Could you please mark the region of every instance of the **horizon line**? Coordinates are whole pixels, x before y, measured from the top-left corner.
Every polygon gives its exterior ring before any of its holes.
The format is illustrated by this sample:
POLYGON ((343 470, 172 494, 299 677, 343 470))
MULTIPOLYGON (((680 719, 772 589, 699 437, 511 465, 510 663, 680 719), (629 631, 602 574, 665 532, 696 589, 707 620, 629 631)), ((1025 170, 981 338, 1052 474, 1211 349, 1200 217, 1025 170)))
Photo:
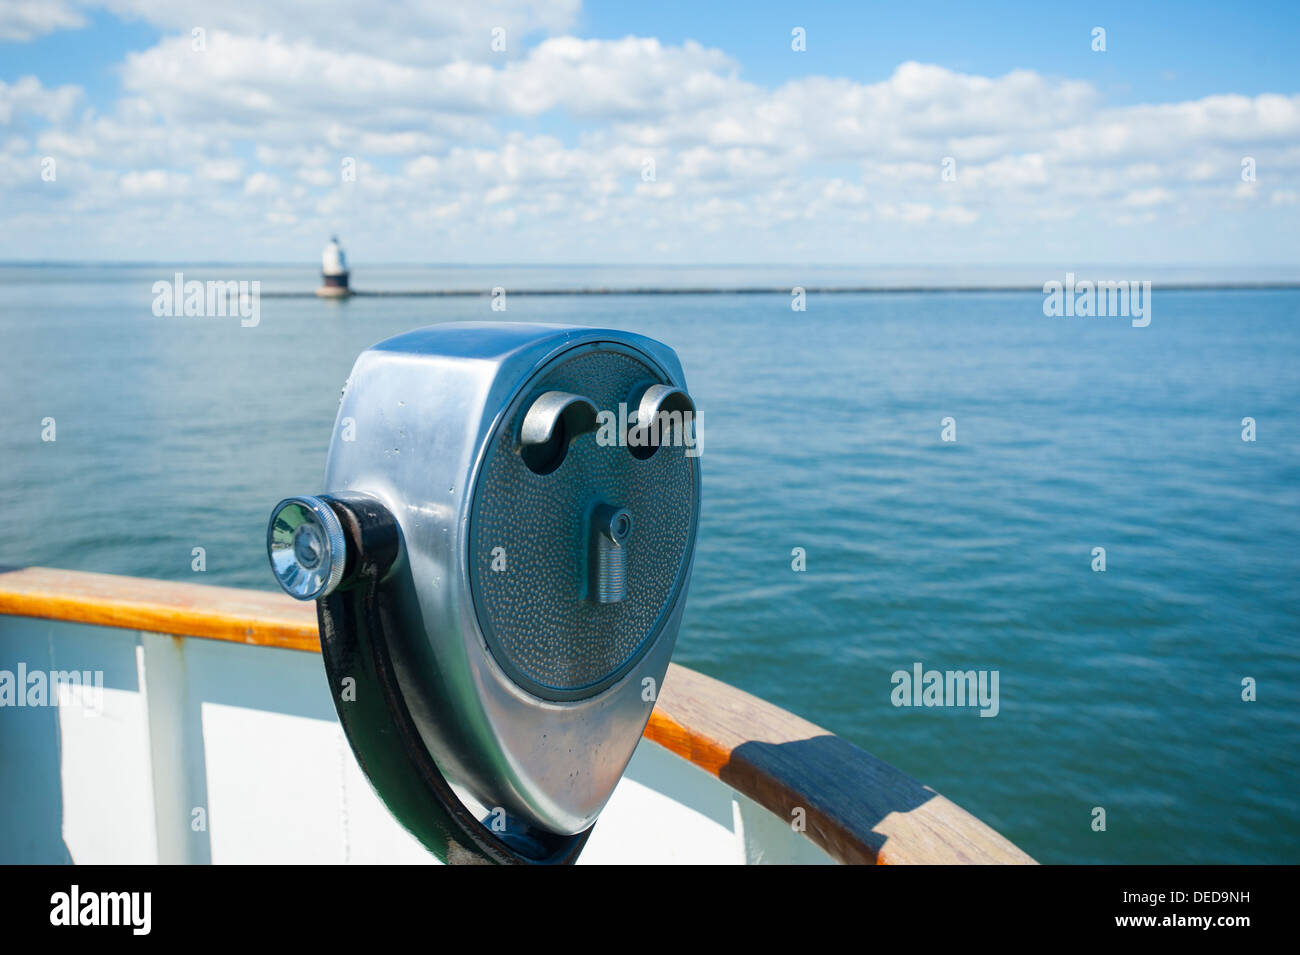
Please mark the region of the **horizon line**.
MULTIPOLYGON (((571 287, 503 289, 511 297, 523 297, 702 295, 790 295, 795 289, 807 295, 838 294, 951 294, 1026 293, 1043 294, 1045 290, 1038 285, 1003 285, 905 286, 798 286, 793 289, 782 286, 660 286, 609 288, 603 287, 571 287)), ((1147 280, 1117 280, 1127 287, 1146 285, 1162 291, 1275 291, 1300 290, 1300 281, 1220 282, 1185 282, 1163 283, 1147 280)), ((350 289, 347 294, 324 297, 328 299, 427 297, 447 298, 492 297, 494 290, 472 288, 465 289, 379 290, 350 289)), ((264 291, 257 294, 264 298, 318 298, 317 291, 264 291)), ((1119 284, 1105 282, 1092 284, 1119 284)))
MULTIPOLYGON (((560 269, 567 268, 625 269, 757 269, 761 268, 866 270, 875 269, 959 270, 980 269, 996 270, 1035 269, 1076 271, 1095 268, 1134 270, 1204 270, 1217 269, 1227 272, 1282 270, 1300 274, 1300 267, 1293 262, 1257 264, 1173 263, 1144 262, 1126 263, 1095 261, 1076 263, 1068 266, 1035 262, 922 264, 882 262, 867 263, 751 262, 632 263, 624 262, 482 262, 376 260, 360 267, 364 269, 398 267, 483 269, 494 268, 560 269)), ((138 267, 227 266, 296 267, 315 270, 319 267, 308 260, 231 260, 209 259, 178 260, 68 259, 0 259, 0 267, 138 267)), ((348 272, 355 273, 358 266, 352 265, 348 272)))

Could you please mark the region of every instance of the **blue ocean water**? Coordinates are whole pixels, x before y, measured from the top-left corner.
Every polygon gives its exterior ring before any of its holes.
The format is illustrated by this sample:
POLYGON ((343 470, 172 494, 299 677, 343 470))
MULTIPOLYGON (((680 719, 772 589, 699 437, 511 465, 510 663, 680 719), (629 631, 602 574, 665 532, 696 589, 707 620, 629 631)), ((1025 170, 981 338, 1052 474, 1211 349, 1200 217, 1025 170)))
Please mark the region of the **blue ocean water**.
MULTIPOLYGON (((272 589, 262 544, 273 502, 318 487, 340 389, 357 354, 374 342, 421 325, 466 319, 559 322, 620 327, 659 338, 678 350, 702 416, 705 509, 689 604, 676 659, 799 713, 894 763, 983 818, 1043 862, 1300 862, 1300 290, 1155 291, 1148 328, 1117 318, 1046 319, 1040 292, 812 295, 801 313, 783 296, 510 297, 506 314, 491 312, 487 298, 264 299, 256 328, 230 318, 155 318, 151 286, 174 267, 2 267, 0 278, 0 564, 49 566, 272 589), (998 671, 999 711, 893 706, 891 675, 919 663, 926 669, 998 671), (206 548, 207 572, 191 571, 192 547, 206 548), (42 442, 42 419, 55 418, 58 441, 42 442), (1106 548, 1106 572, 1092 571, 1094 547, 1106 548), (1106 809, 1107 831, 1092 830, 1094 806, 1106 809), (1242 441, 1243 417, 1255 419, 1257 441, 1242 441), (1242 701, 1243 679, 1255 680, 1257 700, 1242 701), (805 550, 806 571, 792 570, 793 549, 805 550), (951 417, 956 441, 942 441, 942 420, 951 417)), ((915 273, 779 270, 445 268, 357 271, 360 288, 925 284, 915 273)), ((185 278, 261 279, 265 291, 312 288, 312 268, 191 266, 185 278)), ((1062 279, 1025 269, 1006 282, 1062 279)))

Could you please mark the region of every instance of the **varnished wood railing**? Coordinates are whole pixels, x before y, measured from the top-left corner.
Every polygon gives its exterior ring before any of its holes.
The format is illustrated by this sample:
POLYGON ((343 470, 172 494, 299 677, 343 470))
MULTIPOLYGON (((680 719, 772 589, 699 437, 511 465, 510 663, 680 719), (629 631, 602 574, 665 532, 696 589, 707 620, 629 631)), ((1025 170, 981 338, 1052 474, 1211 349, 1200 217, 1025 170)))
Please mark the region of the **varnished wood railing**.
MULTIPOLYGON (((778 707, 675 663, 670 668, 644 736, 710 773, 784 820, 802 823, 806 836, 838 861, 850 863, 1033 863, 1032 859, 991 828, 934 791, 847 741, 778 707)), ((319 653, 315 605, 298 603, 281 594, 71 571, 30 568, 0 573, 0 615, 32 617, 319 653)))

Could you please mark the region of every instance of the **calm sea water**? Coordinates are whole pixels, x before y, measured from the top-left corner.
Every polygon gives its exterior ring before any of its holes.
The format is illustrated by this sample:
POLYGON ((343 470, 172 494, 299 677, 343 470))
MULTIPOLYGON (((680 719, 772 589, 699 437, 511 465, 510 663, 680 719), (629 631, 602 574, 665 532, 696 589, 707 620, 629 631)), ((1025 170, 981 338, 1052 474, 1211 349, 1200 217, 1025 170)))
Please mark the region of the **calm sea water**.
MULTIPOLYGON (((1124 319, 1045 319, 1040 293, 812 296, 801 314, 782 296, 725 296, 512 298, 503 317, 483 299, 264 299, 258 328, 241 328, 237 320, 154 318, 151 285, 173 268, 0 268, 0 565, 40 565, 272 589, 262 544, 268 510, 279 498, 318 487, 340 389, 358 352, 395 333, 442 321, 500 319, 614 326, 654 336, 678 350, 703 419, 705 512, 688 610, 675 658, 805 716, 894 763, 982 817, 1043 862, 1300 862, 1300 291, 1156 292, 1151 326, 1136 330, 1124 319), (891 674, 920 662, 927 668, 997 670, 1001 710, 991 719, 970 708, 900 708, 891 704, 891 674), (191 572, 192 547, 206 548, 207 573, 191 572), (55 418, 57 442, 41 442, 41 420, 55 418), (1107 810, 1107 832, 1092 832, 1092 808, 1107 810), (1106 548, 1107 571, 1092 572, 1092 548, 1106 548), (941 419, 956 419, 956 442, 941 441, 941 419), (1255 418, 1258 441, 1243 442, 1241 419, 1255 418), (1257 702, 1241 700, 1244 677, 1257 681, 1257 702), (807 571, 791 570, 793 548, 806 549, 807 571)), ((863 276, 743 270, 401 269, 358 271, 354 284, 371 288, 688 284, 830 284, 863 276)), ((185 278, 261 278, 264 290, 313 287, 313 269, 193 266, 185 278)), ((872 276, 883 285, 918 281, 903 272, 872 276)))

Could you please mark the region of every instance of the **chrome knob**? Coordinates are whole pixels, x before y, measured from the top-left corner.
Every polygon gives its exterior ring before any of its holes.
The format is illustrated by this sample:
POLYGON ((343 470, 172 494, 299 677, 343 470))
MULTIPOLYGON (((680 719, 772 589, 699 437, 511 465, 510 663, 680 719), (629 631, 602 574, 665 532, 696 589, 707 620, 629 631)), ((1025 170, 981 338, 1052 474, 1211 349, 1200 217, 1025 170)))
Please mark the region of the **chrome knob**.
POLYGON ((317 497, 304 496, 285 499, 274 508, 268 527, 267 547, 270 564, 278 582, 285 592, 299 600, 314 600, 328 595, 338 586, 344 576, 347 552, 342 526, 338 516, 326 501, 317 497))

